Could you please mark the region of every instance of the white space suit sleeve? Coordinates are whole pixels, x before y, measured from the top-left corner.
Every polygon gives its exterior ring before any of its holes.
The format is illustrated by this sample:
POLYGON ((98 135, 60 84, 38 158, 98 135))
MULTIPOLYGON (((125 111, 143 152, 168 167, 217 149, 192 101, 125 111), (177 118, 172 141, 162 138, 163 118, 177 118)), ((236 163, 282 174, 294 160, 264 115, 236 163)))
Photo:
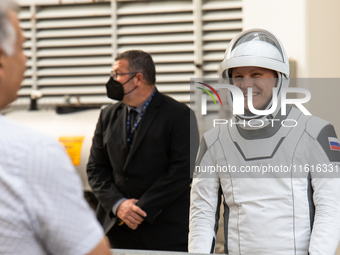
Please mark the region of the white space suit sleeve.
POLYGON ((311 171, 313 194, 313 200, 315 208, 315 214, 311 237, 310 241, 309 252, 312 255, 324 255, 335 254, 337 248, 339 243, 340 237, 340 165, 338 165, 340 161, 340 151, 331 149, 330 142, 332 138, 336 139, 336 135, 332 125, 326 125, 321 131, 314 143, 312 150, 310 165, 310 170, 315 169, 311 171), (320 169, 324 169, 324 172, 320 173, 320 169), (339 170, 339 174, 335 172, 339 170))
POLYGON ((191 197, 189 236, 189 253, 213 253, 215 248, 215 242, 216 236, 215 232, 216 216, 217 210, 219 209, 220 199, 219 191, 220 185, 219 179, 216 173, 207 172, 209 166, 214 166, 215 164, 204 138, 203 137, 201 144, 192 184, 191 197))

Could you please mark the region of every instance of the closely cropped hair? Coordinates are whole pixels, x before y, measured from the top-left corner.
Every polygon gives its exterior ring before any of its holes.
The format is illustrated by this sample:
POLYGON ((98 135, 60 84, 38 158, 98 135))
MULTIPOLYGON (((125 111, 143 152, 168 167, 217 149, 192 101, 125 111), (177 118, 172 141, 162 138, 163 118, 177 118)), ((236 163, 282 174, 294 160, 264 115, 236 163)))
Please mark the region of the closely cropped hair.
POLYGON ((16 39, 16 35, 15 30, 11 22, 8 13, 9 15, 9 10, 13 10, 13 11, 17 12, 18 8, 17 4, 12 0, 0 0, 0 47, 4 52, 5 54, 11 56, 14 52, 14 46, 16 39))
POLYGON ((115 59, 116 61, 120 60, 125 59, 129 62, 130 72, 138 72, 142 73, 144 78, 150 85, 154 85, 155 83, 155 66, 151 56, 147 53, 143 51, 139 50, 129 50, 117 55, 115 59))

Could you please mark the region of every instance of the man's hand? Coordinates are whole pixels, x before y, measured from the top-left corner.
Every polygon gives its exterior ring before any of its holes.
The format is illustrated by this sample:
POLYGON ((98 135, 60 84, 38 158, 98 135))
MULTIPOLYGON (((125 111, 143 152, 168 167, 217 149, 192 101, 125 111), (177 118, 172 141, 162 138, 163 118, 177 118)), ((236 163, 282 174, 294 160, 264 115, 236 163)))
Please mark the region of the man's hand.
POLYGON ((138 225, 142 223, 145 219, 141 217, 146 217, 147 215, 141 208, 136 205, 135 204, 139 201, 136 199, 128 199, 123 202, 120 205, 117 210, 117 216, 122 220, 123 220, 128 227, 134 230, 138 227, 138 225))

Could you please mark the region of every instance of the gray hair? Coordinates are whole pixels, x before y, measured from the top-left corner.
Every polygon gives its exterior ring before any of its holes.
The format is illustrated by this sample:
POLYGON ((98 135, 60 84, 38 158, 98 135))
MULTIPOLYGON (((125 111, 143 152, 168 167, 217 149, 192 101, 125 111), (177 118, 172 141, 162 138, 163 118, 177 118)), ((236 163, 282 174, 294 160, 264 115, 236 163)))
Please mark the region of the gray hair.
POLYGON ((153 61, 151 55, 143 51, 139 50, 131 50, 123 52, 117 55, 115 59, 117 61, 122 59, 126 59, 129 63, 129 71, 136 72, 140 72, 142 73, 144 78, 150 85, 154 85, 155 83, 155 66, 153 61))
POLYGON ((9 15, 9 10, 12 10, 16 12, 18 8, 17 4, 12 0, 0 0, 0 47, 4 52, 6 55, 11 56, 14 52, 14 46, 16 39, 16 33, 14 28, 10 20, 9 15))

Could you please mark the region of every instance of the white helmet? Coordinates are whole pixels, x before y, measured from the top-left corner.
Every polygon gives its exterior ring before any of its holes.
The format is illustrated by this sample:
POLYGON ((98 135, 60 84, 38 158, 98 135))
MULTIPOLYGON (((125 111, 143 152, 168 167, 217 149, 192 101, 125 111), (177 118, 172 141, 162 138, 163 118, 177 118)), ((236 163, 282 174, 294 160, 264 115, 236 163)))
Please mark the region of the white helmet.
MULTIPOLYGON (((222 77, 232 83, 231 78, 231 69, 237 67, 254 66, 269 69, 276 71, 278 75, 277 87, 277 98, 278 104, 276 109, 271 115, 255 115, 251 116, 241 115, 237 115, 238 119, 248 120, 253 119, 260 119, 266 124, 260 127, 264 127, 269 124, 269 120, 275 117, 280 110, 281 100, 280 95, 283 87, 288 87, 289 83, 289 62, 283 46, 277 37, 272 33, 263 29, 251 29, 243 32, 236 36, 229 44, 226 50, 224 58, 220 65, 220 72, 222 77)), ((231 91, 228 94, 229 103, 232 110, 233 108, 231 91)), ((264 110, 267 110, 271 108, 273 99, 271 101, 264 110)))

